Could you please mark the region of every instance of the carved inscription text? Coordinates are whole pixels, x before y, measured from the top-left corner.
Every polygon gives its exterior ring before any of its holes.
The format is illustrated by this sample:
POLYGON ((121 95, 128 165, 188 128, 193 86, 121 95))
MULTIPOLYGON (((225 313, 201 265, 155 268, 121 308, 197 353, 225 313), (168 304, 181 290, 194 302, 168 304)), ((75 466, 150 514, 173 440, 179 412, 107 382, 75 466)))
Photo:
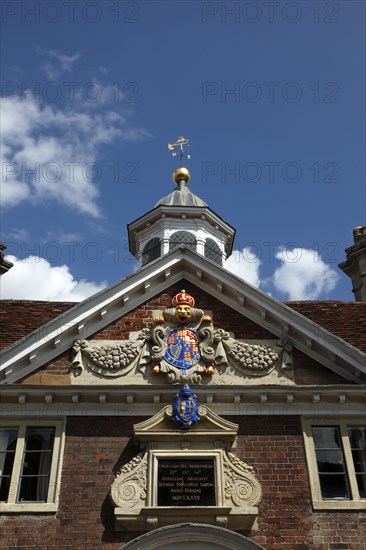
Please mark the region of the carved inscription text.
POLYGON ((193 458, 191 459, 159 459, 158 464, 158 506, 216 506, 215 487, 214 458, 209 459, 193 458))

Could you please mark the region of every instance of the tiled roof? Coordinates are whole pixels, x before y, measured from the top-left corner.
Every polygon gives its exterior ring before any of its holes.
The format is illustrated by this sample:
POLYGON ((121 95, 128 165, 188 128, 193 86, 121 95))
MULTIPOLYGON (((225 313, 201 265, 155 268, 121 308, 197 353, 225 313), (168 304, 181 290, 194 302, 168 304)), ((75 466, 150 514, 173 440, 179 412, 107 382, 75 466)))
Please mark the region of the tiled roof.
POLYGON ((36 301, 14 300, 2 300, 0 303, 0 349, 4 349, 33 331, 39 327, 57 317, 77 304, 70 302, 56 302, 36 301))
MULTIPOLYGON (((290 301, 284 303, 289 307, 320 325, 327 330, 340 337, 366 353, 366 302, 318 301, 290 301)), ((30 333, 37 328, 72 308, 77 303, 69 302, 55 302, 8 300, 2 300, 0 304, 0 349, 5 348, 30 333)))
POLYGON ((338 336, 357 348, 366 353, 366 302, 321 301, 287 301, 285 304, 306 317, 310 319, 332 333, 338 336))

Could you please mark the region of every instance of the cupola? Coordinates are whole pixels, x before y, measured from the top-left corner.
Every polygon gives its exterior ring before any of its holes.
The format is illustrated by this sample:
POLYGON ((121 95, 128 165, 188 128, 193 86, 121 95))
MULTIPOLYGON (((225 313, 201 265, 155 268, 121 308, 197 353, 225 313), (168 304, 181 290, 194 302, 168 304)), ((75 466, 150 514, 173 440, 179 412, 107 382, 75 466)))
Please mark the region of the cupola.
POLYGON ((188 146, 188 140, 183 137, 179 137, 176 143, 168 145, 169 150, 180 149, 180 166, 173 172, 173 180, 175 184, 175 189, 158 201, 153 209, 128 225, 129 245, 131 253, 138 259, 140 268, 165 254, 172 252, 178 248, 184 247, 194 251, 217 264, 221 265, 231 253, 236 230, 212 210, 208 206, 201 198, 192 193, 188 185, 191 177, 189 170, 181 165, 184 154, 184 147, 188 146))

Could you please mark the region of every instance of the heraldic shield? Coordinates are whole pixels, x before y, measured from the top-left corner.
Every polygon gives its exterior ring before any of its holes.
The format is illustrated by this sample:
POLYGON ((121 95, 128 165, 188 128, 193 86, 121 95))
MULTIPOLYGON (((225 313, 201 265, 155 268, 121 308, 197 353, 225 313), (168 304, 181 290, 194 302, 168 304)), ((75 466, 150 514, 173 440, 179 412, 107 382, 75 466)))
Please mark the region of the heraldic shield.
POLYGON ((164 355, 164 359, 174 366, 184 370, 190 368, 200 360, 199 344, 197 335, 193 330, 185 328, 179 328, 181 329, 174 330, 170 332, 166 339, 166 350, 164 355))
POLYGON ((198 409, 197 396, 193 394, 193 392, 187 383, 180 389, 180 392, 176 396, 175 402, 173 408, 173 414, 172 419, 177 425, 181 429, 185 430, 189 429, 192 425, 197 423, 200 419, 198 416, 198 409))

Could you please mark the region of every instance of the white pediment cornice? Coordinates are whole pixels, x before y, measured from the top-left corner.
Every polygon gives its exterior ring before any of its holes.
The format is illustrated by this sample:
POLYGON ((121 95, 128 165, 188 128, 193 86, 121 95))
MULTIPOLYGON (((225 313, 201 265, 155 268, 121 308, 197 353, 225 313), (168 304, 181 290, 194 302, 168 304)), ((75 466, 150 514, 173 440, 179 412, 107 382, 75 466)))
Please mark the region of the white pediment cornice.
POLYGON ((290 339, 292 345, 332 371, 355 383, 364 383, 366 376, 366 354, 346 342, 284 304, 239 278, 220 266, 189 250, 183 248, 162 257, 140 269, 123 280, 80 303, 65 313, 34 331, 2 352, 2 384, 11 384, 16 382, 71 348, 75 340, 89 337, 181 280, 185 279, 200 288, 278 337, 290 339))

